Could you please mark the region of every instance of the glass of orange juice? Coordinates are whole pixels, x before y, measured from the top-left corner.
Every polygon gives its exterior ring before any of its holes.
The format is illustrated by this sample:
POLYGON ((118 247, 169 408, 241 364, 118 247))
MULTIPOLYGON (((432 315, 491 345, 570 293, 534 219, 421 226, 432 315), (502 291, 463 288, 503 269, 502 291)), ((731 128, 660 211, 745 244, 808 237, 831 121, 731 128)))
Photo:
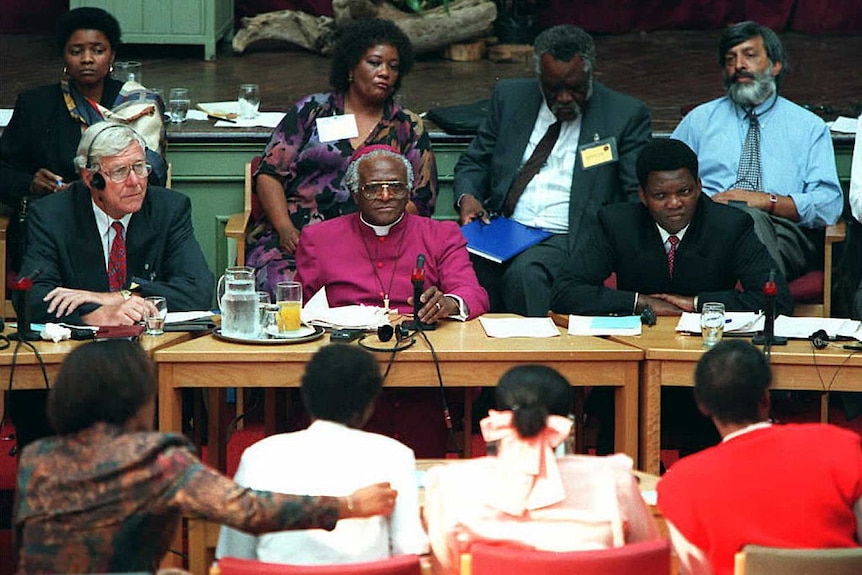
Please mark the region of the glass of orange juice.
POLYGON ((303 302, 302 286, 299 282, 291 281, 286 281, 282 282, 278 282, 276 288, 276 301, 279 308, 278 321, 277 319, 279 333, 291 332, 299 330, 301 326, 300 314, 303 302))

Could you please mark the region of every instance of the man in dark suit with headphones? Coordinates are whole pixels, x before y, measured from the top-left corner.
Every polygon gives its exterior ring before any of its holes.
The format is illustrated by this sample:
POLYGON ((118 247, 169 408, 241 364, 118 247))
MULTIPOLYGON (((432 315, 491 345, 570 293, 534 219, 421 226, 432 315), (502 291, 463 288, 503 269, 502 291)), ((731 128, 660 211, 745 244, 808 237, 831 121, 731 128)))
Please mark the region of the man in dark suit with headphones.
MULTIPOLYGON (((193 232, 190 200, 183 195, 162 187, 148 186, 145 142, 134 130, 121 124, 103 122, 91 126, 82 136, 74 162, 82 177, 66 189, 34 203, 28 216, 27 246, 19 277, 31 277, 33 284, 29 292, 17 292, 16 307, 20 318, 24 296, 29 299, 31 321, 38 323, 50 321, 103 326, 131 325, 141 320, 148 303, 144 298, 153 295, 166 296, 169 311, 205 310, 211 307, 214 281, 193 232), (108 273, 116 261, 112 253, 118 232, 122 234, 124 256, 123 273, 108 273), (117 231, 116 221, 120 223, 122 232, 117 231)), ((52 431, 45 417, 45 395, 38 390, 9 392, 7 405, 16 430, 18 448, 52 431)))
POLYGON ((210 308, 214 282, 192 228, 190 199, 169 189, 148 185, 145 143, 135 131, 124 125, 105 122, 92 126, 82 137, 75 161, 82 180, 32 206, 25 254, 20 276, 33 276, 33 287, 29 293, 32 321, 40 323, 49 321, 95 325, 130 325, 142 319, 146 304, 144 297, 153 295, 166 296, 169 311, 201 310, 210 308), (125 272, 119 280, 110 277, 111 254, 118 233, 125 244, 125 272))

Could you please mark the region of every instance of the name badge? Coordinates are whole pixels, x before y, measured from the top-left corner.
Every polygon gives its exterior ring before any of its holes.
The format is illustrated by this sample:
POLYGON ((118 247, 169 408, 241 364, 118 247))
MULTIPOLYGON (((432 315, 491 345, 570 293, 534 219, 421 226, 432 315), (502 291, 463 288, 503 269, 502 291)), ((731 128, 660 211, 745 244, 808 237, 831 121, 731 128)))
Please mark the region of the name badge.
POLYGON ((610 137, 605 139, 582 145, 578 147, 582 165, 584 169, 589 169, 609 163, 614 162, 618 160, 618 154, 616 141, 615 137, 610 137))
POLYGON ((345 139, 354 138, 358 136, 358 127, 353 114, 345 114, 341 115, 324 117, 317 118, 316 123, 320 142, 325 143, 345 139))

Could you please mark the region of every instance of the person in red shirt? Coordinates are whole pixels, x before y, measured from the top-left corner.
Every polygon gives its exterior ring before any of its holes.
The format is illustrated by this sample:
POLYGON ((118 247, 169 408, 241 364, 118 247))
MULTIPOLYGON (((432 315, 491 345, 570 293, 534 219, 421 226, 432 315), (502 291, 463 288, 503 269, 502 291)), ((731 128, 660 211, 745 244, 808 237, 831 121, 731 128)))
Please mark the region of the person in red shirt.
POLYGON ((694 394, 700 410, 711 419, 722 437, 722 443, 680 460, 663 476, 658 485, 658 505, 666 519, 683 574, 733 575, 734 554, 748 544, 788 548, 831 548, 859 546, 862 537, 862 439, 857 433, 826 424, 801 424, 775 425, 769 422, 769 388, 772 378, 769 362, 761 351, 742 340, 725 340, 704 355, 696 366, 694 394))

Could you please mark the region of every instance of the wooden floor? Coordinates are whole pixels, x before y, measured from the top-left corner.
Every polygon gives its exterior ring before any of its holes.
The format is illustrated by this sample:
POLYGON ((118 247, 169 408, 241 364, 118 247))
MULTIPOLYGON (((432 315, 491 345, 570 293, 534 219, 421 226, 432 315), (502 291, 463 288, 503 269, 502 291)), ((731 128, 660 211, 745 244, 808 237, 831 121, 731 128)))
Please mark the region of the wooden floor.
MULTIPOLYGON (((611 87, 644 100, 652 111, 654 132, 670 132, 682 116, 680 112, 722 93, 716 50, 719 31, 662 31, 648 33, 596 37, 598 56, 596 79, 611 87)), ((193 101, 234 100, 239 83, 256 82, 262 86, 262 110, 283 110, 306 93, 328 89, 329 58, 283 47, 254 51, 237 57, 223 41, 216 61, 203 61, 202 47, 123 45, 117 58, 143 61, 143 82, 150 87, 168 88, 181 86, 191 88, 193 101)), ((862 36, 817 36, 789 33, 782 35, 789 54, 791 71, 786 77, 781 93, 798 103, 811 106, 831 120, 837 114, 852 116, 862 112, 862 36)), ((421 58, 404 81, 399 97, 403 105, 419 113, 440 106, 471 102, 488 97, 497 79, 533 75, 532 63, 453 62, 434 56, 421 58)), ((17 93, 28 88, 57 81, 64 66, 49 37, 0 34, 0 107, 13 107, 17 93)))

